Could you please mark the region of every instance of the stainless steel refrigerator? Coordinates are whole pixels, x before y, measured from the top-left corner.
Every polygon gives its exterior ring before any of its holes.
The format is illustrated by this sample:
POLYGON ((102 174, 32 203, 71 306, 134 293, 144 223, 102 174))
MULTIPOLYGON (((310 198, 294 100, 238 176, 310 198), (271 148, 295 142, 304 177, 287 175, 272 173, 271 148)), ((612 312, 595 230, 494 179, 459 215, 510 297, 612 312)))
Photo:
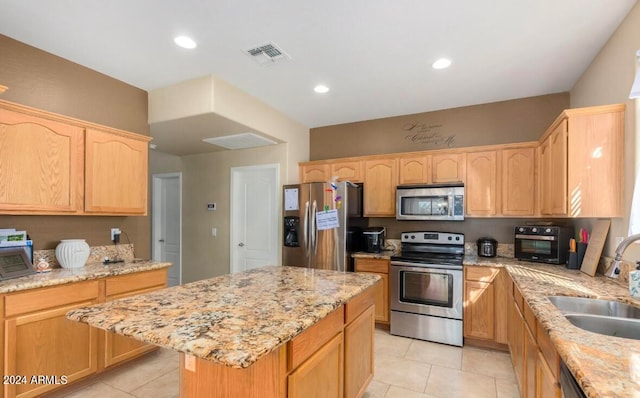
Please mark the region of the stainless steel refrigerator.
POLYGON ((337 182, 335 183, 309 183, 283 186, 283 193, 283 258, 282 265, 343 271, 353 271, 353 261, 350 253, 362 250, 362 228, 367 227, 367 219, 362 217, 362 186, 348 182, 337 182))

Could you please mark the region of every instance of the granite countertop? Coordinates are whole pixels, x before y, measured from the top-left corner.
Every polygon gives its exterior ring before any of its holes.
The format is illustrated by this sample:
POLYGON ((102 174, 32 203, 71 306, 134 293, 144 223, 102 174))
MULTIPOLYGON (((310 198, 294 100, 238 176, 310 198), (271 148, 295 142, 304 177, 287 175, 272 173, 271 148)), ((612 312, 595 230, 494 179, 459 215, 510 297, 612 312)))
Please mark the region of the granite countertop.
POLYGON ((69 283, 96 279, 133 273, 148 271, 170 267, 173 263, 139 260, 122 263, 118 263, 105 265, 101 263, 88 264, 83 267, 77 268, 55 268, 46 273, 40 273, 8 280, 0 281, 0 294, 65 284, 69 283))
POLYGON ((592 277, 577 270, 569 270, 561 265, 547 265, 515 260, 511 258, 492 258, 488 259, 465 256, 464 265, 505 266, 542 327, 549 335, 551 340, 563 361, 572 372, 583 390, 588 397, 640 397, 640 341, 603 335, 590 332, 572 325, 554 305, 546 298, 550 295, 561 295, 608 299, 620 301, 640 306, 640 301, 630 296, 626 287, 617 281, 600 275, 592 277))
POLYGON ((240 273, 230 274, 93 306, 73 310, 67 313, 67 318, 149 343, 169 348, 218 363, 237 368, 245 368, 316 323, 337 308, 380 280, 378 275, 341 272, 293 267, 268 266, 240 273))
POLYGON ((352 253, 352 257, 355 258, 364 258, 381 259, 385 259, 390 260, 391 256, 395 255, 397 252, 393 250, 384 250, 379 253, 362 252, 358 252, 352 253))

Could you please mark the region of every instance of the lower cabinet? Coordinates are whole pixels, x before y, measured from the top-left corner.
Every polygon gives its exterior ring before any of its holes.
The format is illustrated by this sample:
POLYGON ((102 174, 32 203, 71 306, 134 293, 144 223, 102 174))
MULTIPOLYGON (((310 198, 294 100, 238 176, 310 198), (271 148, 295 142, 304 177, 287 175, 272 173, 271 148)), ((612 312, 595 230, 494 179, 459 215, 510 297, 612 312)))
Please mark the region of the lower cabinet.
POLYGON ((113 296, 109 299, 154 290, 148 284, 153 283, 156 289, 166 285, 166 269, 106 279, 101 279, 23 291, 0 296, 2 300, 3 346, 3 375, 15 377, 3 386, 3 398, 36 397, 103 370, 107 367, 139 355, 153 348, 128 338, 113 335, 79 322, 67 320, 65 314, 73 309, 103 302, 110 285, 125 286, 119 283, 126 280, 130 291, 113 296))
POLYGON ((385 259, 363 258, 355 258, 355 271, 357 272, 374 273, 380 276, 382 279, 381 283, 377 284, 375 289, 375 322, 389 325, 390 319, 390 308, 389 285, 389 274, 390 260, 385 259))
MULTIPOLYGON (((134 274, 119 276, 110 278, 105 281, 106 301, 108 301, 162 289, 166 286, 166 271, 157 271, 147 272, 140 275, 134 274)), ((104 354, 103 358, 105 368, 118 364, 152 350, 156 348, 155 346, 141 342, 137 340, 119 335, 109 332, 104 332, 105 336, 104 354)))
POLYGON ((361 397, 364 393, 369 383, 373 379, 374 363, 374 308, 370 305, 363 313, 345 327, 344 333, 345 347, 345 370, 344 368, 345 380, 344 385, 345 389, 344 394, 345 398, 361 397))
POLYGON ((500 345, 504 346, 507 342, 507 308, 506 304, 507 292, 506 285, 508 278, 506 271, 501 267, 473 266, 464 266, 464 273, 465 277, 464 284, 464 310, 463 319, 465 343, 493 346, 500 345))
POLYGON ((560 359, 545 330, 541 327, 528 304, 524 299, 514 283, 513 290, 513 296, 509 298, 508 342, 512 360, 522 398, 558 398, 562 397, 559 381, 559 367, 560 359))
POLYGON ((334 397, 339 398, 343 398, 343 334, 341 331, 288 376, 288 397, 293 398, 323 397, 330 398, 334 397))
POLYGON ((69 321, 64 316, 71 309, 98 303, 98 281, 90 281, 55 287, 39 289, 5 296, 5 308, 4 375, 20 378, 4 385, 4 397, 35 397, 64 385, 97 372, 98 343, 98 330, 77 322, 69 321), (40 381, 39 376, 48 378, 40 381))

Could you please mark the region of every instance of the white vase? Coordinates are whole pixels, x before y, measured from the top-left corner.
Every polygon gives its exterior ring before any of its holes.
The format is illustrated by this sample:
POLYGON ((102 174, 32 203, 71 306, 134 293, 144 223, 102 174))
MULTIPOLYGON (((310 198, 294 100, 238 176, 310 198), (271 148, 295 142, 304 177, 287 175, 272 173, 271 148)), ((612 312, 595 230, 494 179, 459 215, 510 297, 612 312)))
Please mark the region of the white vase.
POLYGON ((67 239, 61 241, 57 246, 55 251, 56 257, 62 268, 78 268, 84 266, 90 254, 90 248, 84 239, 67 239))

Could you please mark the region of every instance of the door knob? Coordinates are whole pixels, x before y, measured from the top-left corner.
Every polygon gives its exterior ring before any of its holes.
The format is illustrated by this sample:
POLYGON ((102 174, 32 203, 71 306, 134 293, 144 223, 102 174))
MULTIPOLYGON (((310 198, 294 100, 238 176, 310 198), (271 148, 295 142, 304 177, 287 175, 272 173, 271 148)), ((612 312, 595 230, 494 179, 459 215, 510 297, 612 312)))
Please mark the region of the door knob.
POLYGON ((242 242, 237 245, 240 247, 244 247, 245 246, 244 243, 242 243, 242 242))
POLYGON ((165 242, 165 241, 166 240, 162 239, 157 240, 162 243, 165 242))

